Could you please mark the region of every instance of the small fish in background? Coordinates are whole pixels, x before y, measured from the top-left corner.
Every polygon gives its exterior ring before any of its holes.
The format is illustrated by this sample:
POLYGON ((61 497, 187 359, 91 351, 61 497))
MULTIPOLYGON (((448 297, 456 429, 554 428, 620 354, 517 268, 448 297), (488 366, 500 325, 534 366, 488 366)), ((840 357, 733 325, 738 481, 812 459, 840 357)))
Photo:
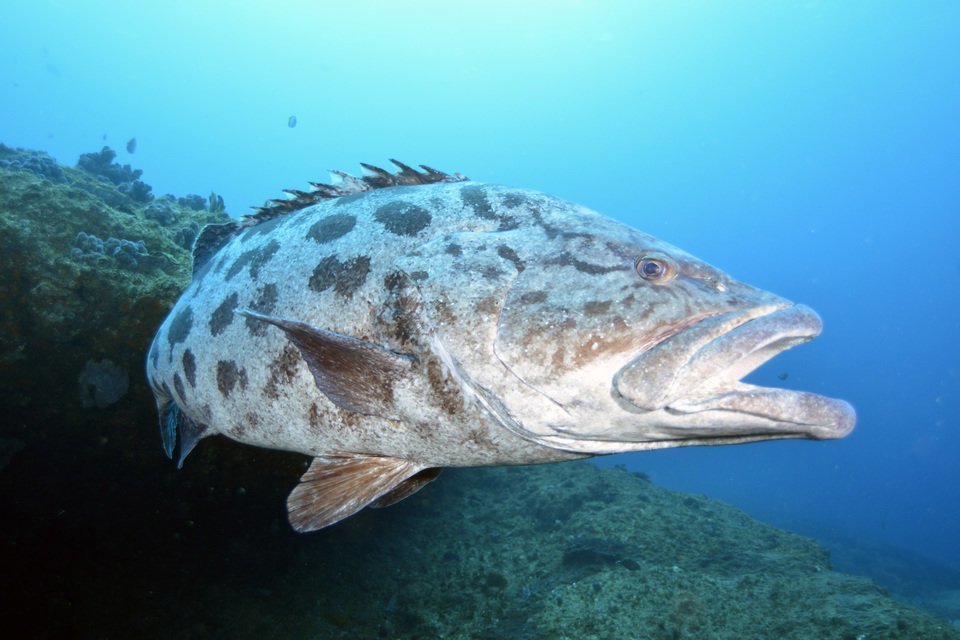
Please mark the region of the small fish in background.
POLYGON ((128 141, 126 145, 126 149, 128 153, 132 154, 136 151, 137 145, 137 141, 135 136, 128 141))
POLYGON ((291 115, 288 119, 288 127, 291 128, 295 128, 297 124, 297 118, 295 115, 291 115))
POLYGON ((102 135, 102 140, 105 141, 107 140, 107 135, 108 134, 104 133, 102 135))
POLYGON ((789 375, 786 371, 778 375, 779 380, 783 381, 788 379, 789 375))

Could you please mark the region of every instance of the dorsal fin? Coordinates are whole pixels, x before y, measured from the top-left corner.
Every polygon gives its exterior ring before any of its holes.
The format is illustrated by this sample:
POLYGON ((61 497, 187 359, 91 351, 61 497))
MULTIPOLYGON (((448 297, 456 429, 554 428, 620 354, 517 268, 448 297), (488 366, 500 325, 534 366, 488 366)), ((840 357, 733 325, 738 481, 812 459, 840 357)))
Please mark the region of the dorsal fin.
POLYGON ((329 184, 310 182, 313 190, 305 191, 290 189, 285 191, 290 198, 270 200, 271 205, 255 209, 255 213, 241 220, 242 227, 248 227, 284 214, 302 209, 322 201, 371 190, 399 186, 462 182, 469 179, 460 173, 449 174, 420 164, 421 172, 395 159, 389 159, 399 170, 395 173, 374 165, 360 163, 368 174, 357 177, 338 170, 330 170, 331 174, 339 179, 338 184, 329 184))
POLYGON ((240 221, 232 221, 227 223, 209 224, 203 227, 194 242, 192 254, 193 258, 192 275, 195 278, 197 274, 213 255, 236 235, 242 227, 240 221))
POLYGON ((210 258, 231 239, 246 229, 276 217, 297 211, 322 201, 371 190, 391 187, 468 181, 467 177, 459 173, 448 174, 424 165, 419 165, 423 171, 419 171, 394 159, 389 159, 399 170, 395 174, 374 165, 360 163, 369 174, 357 177, 338 170, 330 170, 331 174, 339 178, 337 185, 311 182, 312 191, 289 189, 282 190, 291 197, 271 200, 268 206, 254 208, 255 212, 236 221, 205 226, 198 235, 193 248, 193 277, 197 274, 210 258))

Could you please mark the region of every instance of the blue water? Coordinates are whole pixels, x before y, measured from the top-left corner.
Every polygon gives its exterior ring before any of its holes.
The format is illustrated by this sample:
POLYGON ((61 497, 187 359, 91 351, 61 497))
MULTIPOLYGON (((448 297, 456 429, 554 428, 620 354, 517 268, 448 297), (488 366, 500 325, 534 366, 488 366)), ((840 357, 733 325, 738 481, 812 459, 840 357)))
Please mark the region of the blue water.
POLYGON ((0 142, 48 151, 65 164, 108 143, 144 174, 156 193, 220 193, 235 216, 309 180, 325 180, 327 168, 358 170, 358 161, 384 163, 389 156, 466 174, 475 179, 541 189, 582 203, 670 241, 746 281, 815 307, 825 320, 824 336, 774 360, 752 376, 754 382, 806 389, 848 399, 859 409, 859 424, 852 437, 836 443, 787 442, 638 454, 604 460, 646 470, 660 484, 724 499, 765 520, 815 535, 890 544, 960 567, 960 303, 960 4, 951 0, 920 2, 360 2, 356 3, 254 2, 75 3, 38 0, 3 7, 0 31, 0 142), (123 150, 131 136, 139 142, 133 155, 123 150))

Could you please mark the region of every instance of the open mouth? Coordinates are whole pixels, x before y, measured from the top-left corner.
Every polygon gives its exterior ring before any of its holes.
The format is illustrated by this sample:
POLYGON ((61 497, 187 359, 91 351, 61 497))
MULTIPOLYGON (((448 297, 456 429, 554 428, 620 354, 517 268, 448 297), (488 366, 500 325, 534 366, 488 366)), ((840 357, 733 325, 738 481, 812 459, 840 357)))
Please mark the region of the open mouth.
POLYGON ((661 411, 677 417, 690 416, 698 426, 709 429, 709 422, 725 428, 728 436, 733 429, 741 432, 779 434, 786 437, 839 438, 850 432, 855 422, 855 413, 849 403, 811 393, 750 385, 739 380, 782 351, 811 340, 821 332, 822 324, 816 312, 802 305, 770 305, 745 312, 732 312, 711 316, 667 338, 628 364, 614 377, 614 393, 621 406, 634 413, 661 411))

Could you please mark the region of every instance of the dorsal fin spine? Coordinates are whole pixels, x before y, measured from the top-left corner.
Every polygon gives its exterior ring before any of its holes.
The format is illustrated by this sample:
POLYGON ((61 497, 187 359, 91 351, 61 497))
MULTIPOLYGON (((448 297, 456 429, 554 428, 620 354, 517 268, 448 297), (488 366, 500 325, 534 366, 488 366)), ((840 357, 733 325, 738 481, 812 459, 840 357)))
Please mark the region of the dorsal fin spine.
POLYGON ((370 174, 357 177, 340 170, 330 170, 331 174, 339 179, 339 185, 311 182, 312 191, 303 191, 295 189, 283 190, 293 198, 271 200, 271 205, 255 209, 255 213, 241 219, 242 229, 276 217, 302 209, 322 201, 371 190, 399 186, 427 184, 461 182, 469 179, 459 173, 448 174, 420 164, 421 172, 395 159, 389 160, 400 170, 394 173, 375 165, 364 163, 360 165, 370 174))
POLYGON ((341 180, 337 185, 311 182, 312 192, 293 189, 283 189, 291 197, 284 199, 274 199, 262 207, 254 207, 254 212, 236 221, 205 226, 198 235, 193 248, 193 271, 194 277, 211 257, 234 237, 246 229, 274 218, 294 212, 324 201, 371 190, 391 187, 468 181, 467 177, 459 173, 448 174, 420 164, 422 172, 394 159, 389 159, 400 171, 392 173, 378 166, 360 163, 369 175, 357 177, 339 170, 330 170, 331 174, 341 180))

